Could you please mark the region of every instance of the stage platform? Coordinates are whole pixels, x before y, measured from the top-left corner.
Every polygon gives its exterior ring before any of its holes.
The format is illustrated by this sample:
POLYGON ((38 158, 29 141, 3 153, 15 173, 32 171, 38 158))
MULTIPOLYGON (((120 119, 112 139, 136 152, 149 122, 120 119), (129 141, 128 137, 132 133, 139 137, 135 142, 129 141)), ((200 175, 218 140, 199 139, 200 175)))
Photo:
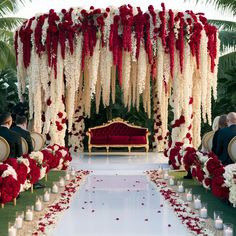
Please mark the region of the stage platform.
POLYGON ((169 167, 168 162, 168 158, 164 157, 163 153, 149 152, 148 153, 144 152, 111 152, 105 153, 107 152, 95 152, 89 153, 83 152, 85 153, 73 153, 72 155, 73 159, 71 164, 76 170, 80 169, 96 171, 102 170, 105 171, 127 171, 130 173, 133 171, 142 171, 159 168, 161 165, 164 169, 169 167))

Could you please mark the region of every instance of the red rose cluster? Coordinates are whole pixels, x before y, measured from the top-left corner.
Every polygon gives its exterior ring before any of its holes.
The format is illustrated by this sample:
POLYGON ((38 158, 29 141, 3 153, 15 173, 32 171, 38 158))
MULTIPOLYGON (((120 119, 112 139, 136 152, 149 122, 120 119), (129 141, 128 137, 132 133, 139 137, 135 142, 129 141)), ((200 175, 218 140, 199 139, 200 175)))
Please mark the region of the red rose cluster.
POLYGON ((72 159, 72 158, 68 149, 64 147, 55 144, 44 149, 40 151, 43 156, 43 159, 41 164, 36 160, 30 155, 25 155, 21 158, 17 159, 11 158, 7 159, 4 163, 0 163, 0 203, 4 204, 11 201, 19 195, 21 189, 24 190, 25 188, 23 187, 25 183, 35 184, 39 179, 44 177, 46 173, 47 173, 52 169, 66 170, 68 166, 72 159), (46 167, 46 171, 42 177, 41 175, 41 169, 46 167))

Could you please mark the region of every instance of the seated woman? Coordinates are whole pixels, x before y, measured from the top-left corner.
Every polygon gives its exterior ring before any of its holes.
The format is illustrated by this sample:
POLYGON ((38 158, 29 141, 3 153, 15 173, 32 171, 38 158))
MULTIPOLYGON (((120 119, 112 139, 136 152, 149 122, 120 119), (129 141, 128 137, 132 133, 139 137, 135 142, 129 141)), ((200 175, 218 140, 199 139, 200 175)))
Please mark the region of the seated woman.
MULTIPOLYGON (((221 115, 219 118, 218 123, 218 129, 216 129, 214 134, 213 139, 212 148, 212 152, 214 153, 216 152, 217 144, 217 140, 220 128, 221 129, 227 127, 227 115, 221 115)), ((213 129, 214 127, 214 121, 213 123, 213 129)), ((217 126, 217 125, 215 125, 215 129, 217 126)))

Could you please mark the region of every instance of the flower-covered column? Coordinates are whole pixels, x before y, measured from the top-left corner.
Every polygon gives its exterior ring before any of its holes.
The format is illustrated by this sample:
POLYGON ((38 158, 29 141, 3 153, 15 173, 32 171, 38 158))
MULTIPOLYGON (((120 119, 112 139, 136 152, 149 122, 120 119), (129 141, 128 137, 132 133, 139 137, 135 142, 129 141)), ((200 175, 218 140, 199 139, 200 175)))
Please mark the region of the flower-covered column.
POLYGON ((83 152, 84 148, 83 142, 85 133, 84 132, 85 127, 84 122, 84 118, 82 108, 80 105, 76 111, 75 111, 72 128, 71 132, 69 134, 69 139, 68 144, 70 148, 70 151, 77 152, 83 152))

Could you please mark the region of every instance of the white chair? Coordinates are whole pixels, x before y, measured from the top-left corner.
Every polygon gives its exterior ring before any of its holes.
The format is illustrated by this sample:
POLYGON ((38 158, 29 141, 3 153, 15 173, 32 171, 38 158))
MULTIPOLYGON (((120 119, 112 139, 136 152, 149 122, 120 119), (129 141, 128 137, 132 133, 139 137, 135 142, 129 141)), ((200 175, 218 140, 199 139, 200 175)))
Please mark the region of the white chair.
POLYGON ((203 149, 204 150, 208 152, 211 152, 213 143, 213 137, 215 132, 214 131, 210 131, 210 132, 205 133, 202 139, 202 143, 203 149))
POLYGON ((0 136, 0 151, 1 149, 0 154, 0 162, 1 162, 5 161, 8 157, 10 153, 10 147, 8 143, 4 138, 0 136))
POLYGON ((22 137, 21 136, 22 146, 23 155, 28 153, 28 144, 24 138, 22 137))
POLYGON ((228 146, 228 151, 229 155, 233 162, 236 162, 236 136, 233 138, 232 138, 228 146))
POLYGON ((39 151, 44 147, 45 143, 45 139, 43 135, 39 133, 35 132, 31 132, 31 135, 33 147, 34 151, 39 151))

